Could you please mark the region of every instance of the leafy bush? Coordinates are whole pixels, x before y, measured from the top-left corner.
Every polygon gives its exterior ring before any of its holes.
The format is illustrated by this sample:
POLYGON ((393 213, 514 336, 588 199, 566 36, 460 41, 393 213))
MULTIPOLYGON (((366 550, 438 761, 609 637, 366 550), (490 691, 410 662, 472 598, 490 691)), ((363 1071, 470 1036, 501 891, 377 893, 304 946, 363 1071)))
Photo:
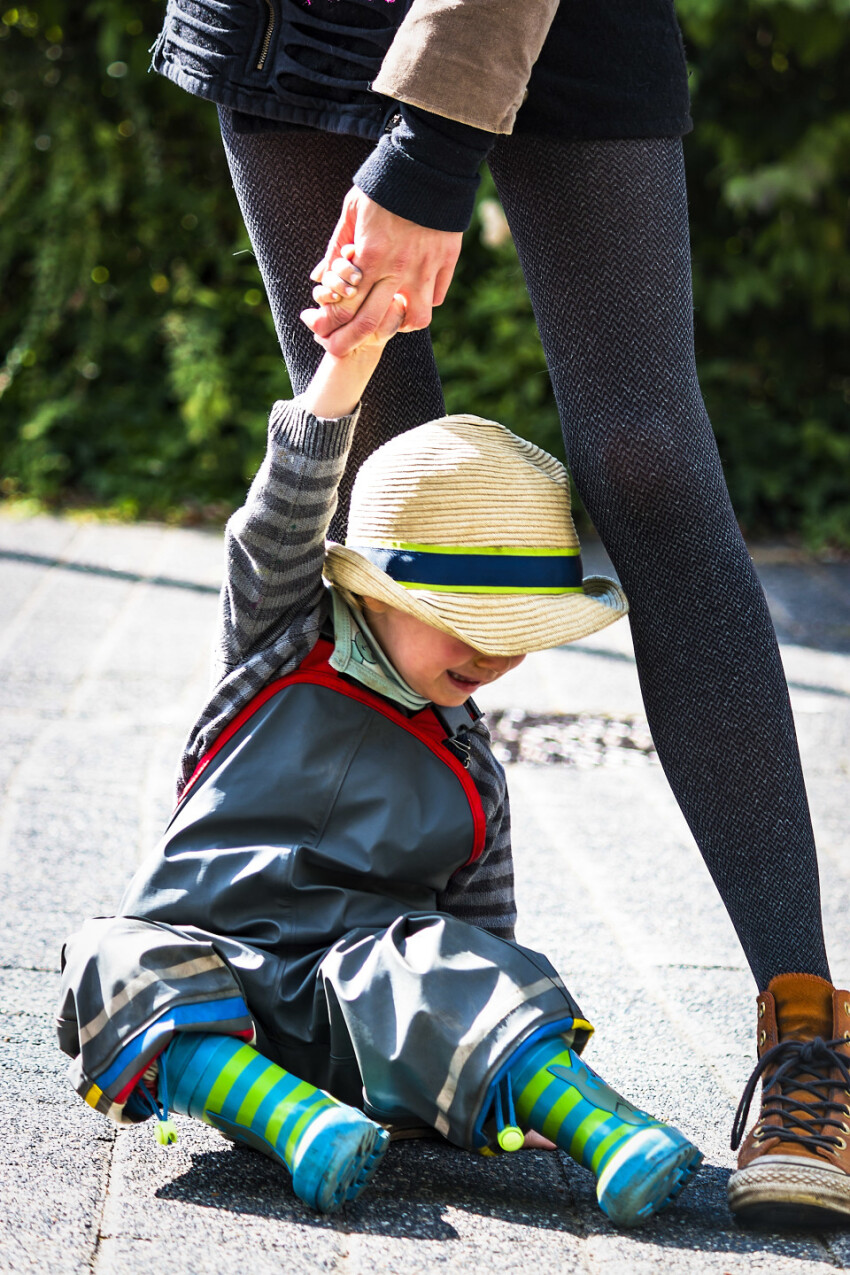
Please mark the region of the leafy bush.
POLYGON ((33 495, 47 503, 75 499, 111 506, 131 515, 230 505, 262 454, 268 406, 289 387, 222 151, 215 111, 147 72, 149 47, 161 7, 100 0, 75 14, 66 0, 46 0, 36 8, 9 9, 1 19, 7 54, 0 164, 11 180, 0 182, 0 268, 5 283, 0 296, 0 389, 4 390, 0 426, 5 492, 33 495))
POLYGON ((850 83, 845 72, 850 38, 849 0, 679 0, 679 11, 694 68, 692 82, 698 129, 686 143, 691 191, 698 354, 702 383, 738 514, 747 530, 800 533, 815 548, 831 542, 850 548, 850 257, 846 236, 850 198, 850 83))
MULTIPOLYGON (((223 157, 214 109, 145 71, 163 9, 158 2, 35 0, 0 15, 4 70, 0 148, 0 444, 3 492, 57 504, 83 501, 125 513, 177 517, 217 515, 239 498, 262 450, 268 405, 289 388, 223 157)), ((849 0, 680 0, 698 128, 685 144, 690 178, 698 350, 702 380, 738 514, 748 532, 798 533, 814 545, 850 545, 850 394, 847 225, 850 163, 850 90, 843 69, 849 43, 849 0)), ((449 405, 504 418, 550 449, 558 447, 557 415, 513 246, 486 246, 477 230, 494 219, 493 190, 488 182, 447 303, 434 321, 434 338, 449 405)))

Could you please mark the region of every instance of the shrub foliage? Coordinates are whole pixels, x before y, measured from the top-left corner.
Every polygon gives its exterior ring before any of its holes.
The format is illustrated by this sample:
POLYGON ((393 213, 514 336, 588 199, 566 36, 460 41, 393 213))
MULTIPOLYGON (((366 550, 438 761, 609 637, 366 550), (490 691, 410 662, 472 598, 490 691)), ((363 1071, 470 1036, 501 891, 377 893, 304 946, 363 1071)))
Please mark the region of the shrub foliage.
MULTIPOLYGON (((36 0, 0 14, 0 44, 4 65, 0 143, 0 445, 3 493, 58 504, 86 502, 126 514, 186 517, 220 513, 239 499, 262 451, 269 403, 289 390, 269 313, 223 160, 214 109, 148 72, 148 50, 163 14, 160 0, 36 0)), ((702 380, 739 516, 748 532, 799 533, 812 545, 850 545, 850 260, 846 236, 850 187, 850 82, 843 71, 850 45, 849 0, 678 0, 689 55, 697 130, 686 142, 690 187, 698 349, 702 380)), ((557 447, 557 415, 516 257, 509 241, 493 245, 493 189, 487 181, 449 298, 435 319, 434 338, 449 405, 501 418, 549 448, 557 447)))

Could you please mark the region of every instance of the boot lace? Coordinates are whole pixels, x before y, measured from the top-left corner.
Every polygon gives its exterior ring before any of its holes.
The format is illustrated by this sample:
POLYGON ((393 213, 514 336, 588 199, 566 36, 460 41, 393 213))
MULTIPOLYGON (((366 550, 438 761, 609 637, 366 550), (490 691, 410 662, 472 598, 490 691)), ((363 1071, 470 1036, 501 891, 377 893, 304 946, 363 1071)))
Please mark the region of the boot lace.
POLYGON ((149 1065, 135 1091, 152 1114, 156 1117, 155 1132, 158 1143, 164 1146, 177 1142, 178 1138, 177 1130, 169 1115, 168 1084, 164 1050, 149 1065))
POLYGON ((735 1151, 742 1140, 750 1107, 758 1082, 768 1068, 777 1068, 765 1088, 762 1114, 758 1124, 758 1139, 778 1137, 785 1143, 795 1143, 816 1154, 844 1148, 844 1140, 828 1130, 832 1127, 847 1133, 850 1107, 834 1100, 833 1092, 841 1082, 829 1073, 837 1070, 844 1083, 844 1095, 850 1103, 850 1072, 847 1059, 837 1052, 837 1046, 847 1044, 843 1038, 826 1041, 818 1037, 810 1041, 787 1040, 780 1042, 761 1056, 745 1088, 733 1124, 731 1146, 735 1151))

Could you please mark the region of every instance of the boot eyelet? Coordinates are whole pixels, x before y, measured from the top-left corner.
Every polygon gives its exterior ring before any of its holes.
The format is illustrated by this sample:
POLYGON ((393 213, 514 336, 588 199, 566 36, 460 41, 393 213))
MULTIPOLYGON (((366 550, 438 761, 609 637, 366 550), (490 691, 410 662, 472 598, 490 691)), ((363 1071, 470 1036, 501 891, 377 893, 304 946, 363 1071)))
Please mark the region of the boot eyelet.
MULTIPOLYGON (((765 1010, 765 1003, 762 1001, 760 1001, 758 1007, 758 1017, 761 1018, 764 1016, 765 1010)), ((845 1005, 846 1012, 850 1013, 850 1009, 845 1005)))
MULTIPOLYGON (((766 1032, 763 1028, 759 1034, 758 1042, 760 1047, 766 1043, 766 1032)), ((845 1038, 850 1039, 850 1033, 845 1033, 845 1038)))
POLYGON ((843 1037, 845 1041, 850 1041, 850 1030, 845 1030, 844 1034, 843 1032, 843 1037))
POLYGON ((844 1001, 844 1012, 850 1016, 850 1001, 844 1001))
POLYGON ((842 1122, 839 1127, 845 1133, 850 1134, 850 1127, 846 1122, 842 1122))
POLYGON ((847 1144, 842 1138, 836 1138, 836 1147, 841 1150, 846 1150, 847 1144))

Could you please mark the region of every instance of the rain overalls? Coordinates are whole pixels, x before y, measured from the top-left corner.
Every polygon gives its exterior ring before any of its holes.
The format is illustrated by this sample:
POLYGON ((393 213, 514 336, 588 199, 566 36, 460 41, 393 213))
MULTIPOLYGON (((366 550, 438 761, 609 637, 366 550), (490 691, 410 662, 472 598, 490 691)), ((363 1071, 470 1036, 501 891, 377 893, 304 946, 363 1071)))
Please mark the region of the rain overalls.
POLYGON ((65 944, 59 1030, 61 1047, 72 1056, 71 1078, 86 1102, 120 1122, 141 1118, 130 1097, 141 1074, 177 1031, 211 1031, 243 1036, 274 1062, 382 1121, 426 1124, 464 1148, 482 1144, 481 1126, 493 1085, 516 1050, 533 1036, 567 1033, 580 1050, 591 1030, 546 957, 436 910, 436 900, 452 873, 481 853, 485 829, 480 797, 463 764, 463 731, 473 720, 469 710, 423 710, 409 716, 389 701, 340 675, 327 663, 333 646, 323 638, 296 671, 271 683, 242 710, 199 763, 158 848, 133 878, 116 917, 91 920, 65 944))

